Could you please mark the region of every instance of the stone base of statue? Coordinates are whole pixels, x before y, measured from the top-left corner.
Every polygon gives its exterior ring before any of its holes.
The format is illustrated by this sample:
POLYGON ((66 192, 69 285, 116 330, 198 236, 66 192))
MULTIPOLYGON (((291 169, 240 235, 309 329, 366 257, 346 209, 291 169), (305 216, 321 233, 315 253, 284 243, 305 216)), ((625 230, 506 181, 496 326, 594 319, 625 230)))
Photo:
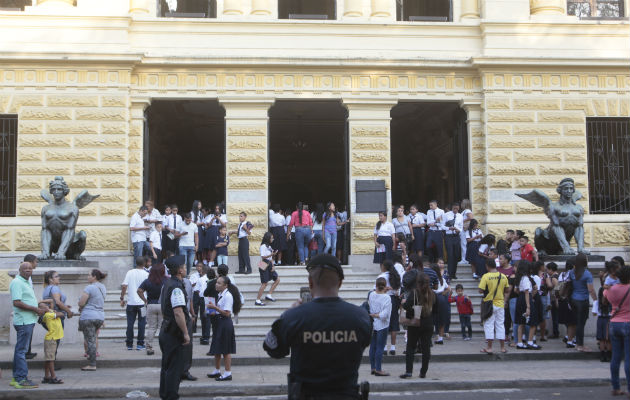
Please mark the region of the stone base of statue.
POLYGON ((39 260, 37 270, 60 270, 70 268, 87 268, 92 269, 99 268, 99 261, 77 260, 39 260))
MULTIPOLYGON (((576 256, 574 255, 542 255, 538 258, 542 261, 549 262, 565 262, 569 259, 576 256)), ((605 262, 605 256, 601 255, 588 255, 588 262, 605 262)))

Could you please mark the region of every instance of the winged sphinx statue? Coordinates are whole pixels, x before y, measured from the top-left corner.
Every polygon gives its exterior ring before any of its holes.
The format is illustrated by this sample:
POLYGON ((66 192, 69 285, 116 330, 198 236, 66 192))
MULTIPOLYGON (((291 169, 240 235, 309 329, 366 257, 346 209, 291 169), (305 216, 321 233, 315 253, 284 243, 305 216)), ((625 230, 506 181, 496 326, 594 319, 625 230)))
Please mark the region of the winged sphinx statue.
POLYGON ((57 176, 49 184, 49 190, 42 189, 40 195, 48 204, 43 207, 41 213, 42 222, 41 243, 42 254, 38 257, 42 260, 52 259, 59 260, 86 260, 81 255, 85 249, 87 235, 85 231, 75 232, 80 209, 84 208, 100 195, 91 196, 87 190, 80 191, 72 203, 66 201, 65 196, 69 193, 69 189, 63 177, 57 176))
POLYGON ((516 195, 542 208, 550 221, 548 227, 544 229, 538 227, 535 232, 535 246, 540 255, 573 255, 578 253, 591 254, 584 247, 584 231, 583 224, 584 208, 576 203, 582 196, 580 192, 575 190, 575 184, 573 178, 564 178, 559 184, 556 189, 560 196, 560 200, 554 203, 545 193, 537 189, 527 193, 516 193, 516 195), (577 252, 571 248, 570 242, 573 237, 577 244, 577 252))

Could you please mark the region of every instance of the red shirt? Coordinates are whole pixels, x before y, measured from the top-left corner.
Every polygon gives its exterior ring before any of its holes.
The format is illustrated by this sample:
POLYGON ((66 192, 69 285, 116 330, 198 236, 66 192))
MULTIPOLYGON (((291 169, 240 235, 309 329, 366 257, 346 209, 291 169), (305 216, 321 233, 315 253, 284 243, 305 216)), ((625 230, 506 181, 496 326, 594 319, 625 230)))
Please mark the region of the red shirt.
POLYGON ((526 245, 521 247, 520 251, 522 260, 526 260, 530 262, 533 262, 533 258, 534 248, 530 245, 532 244, 527 243, 526 245))
POLYGON ((454 296, 456 297, 451 297, 449 298, 449 302, 456 302, 458 313, 461 315, 470 315, 474 313, 473 308, 472 302, 464 296, 454 296))
POLYGON ((301 226, 312 226, 312 220, 310 215, 307 211, 303 210, 302 211, 302 222, 300 225, 299 220, 298 211, 294 211, 291 216, 290 224, 288 225, 288 229, 290 230, 292 226, 300 227, 301 226))

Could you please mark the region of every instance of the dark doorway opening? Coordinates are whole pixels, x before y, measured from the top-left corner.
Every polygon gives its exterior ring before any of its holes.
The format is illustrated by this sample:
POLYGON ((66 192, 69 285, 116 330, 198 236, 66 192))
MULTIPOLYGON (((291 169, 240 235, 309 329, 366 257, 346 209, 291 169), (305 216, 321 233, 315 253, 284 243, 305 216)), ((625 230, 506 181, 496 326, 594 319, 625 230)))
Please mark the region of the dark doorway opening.
POLYGON ((269 148, 269 179, 270 183, 269 198, 271 204, 280 204, 284 209, 289 208, 293 210, 297 201, 302 201, 312 207, 317 203, 334 202, 338 210, 345 209, 348 197, 347 144, 346 122, 347 110, 337 101, 277 101, 269 112, 270 119, 269 148))
POLYGON ((332 20, 336 19, 336 0, 320 0, 316 1, 310 0, 278 0, 278 19, 313 19, 332 20))
POLYGON ((216 100, 154 100, 146 112, 145 144, 144 193, 145 199, 152 199, 161 212, 166 204, 177 203, 181 214, 190 211, 193 200, 201 200, 204 206, 211 206, 225 200, 225 137, 224 110, 216 100))
POLYGON ((452 1, 448 0, 437 1, 433 0, 400 0, 396 2, 397 21, 424 21, 443 22, 452 21, 452 1))
POLYGON ((436 199, 441 207, 446 203, 469 198, 468 145, 466 121, 466 114, 457 103, 435 102, 401 102, 391 110, 391 142, 392 204, 403 204, 407 207, 414 203, 418 204, 420 211, 428 210, 428 201, 436 199))

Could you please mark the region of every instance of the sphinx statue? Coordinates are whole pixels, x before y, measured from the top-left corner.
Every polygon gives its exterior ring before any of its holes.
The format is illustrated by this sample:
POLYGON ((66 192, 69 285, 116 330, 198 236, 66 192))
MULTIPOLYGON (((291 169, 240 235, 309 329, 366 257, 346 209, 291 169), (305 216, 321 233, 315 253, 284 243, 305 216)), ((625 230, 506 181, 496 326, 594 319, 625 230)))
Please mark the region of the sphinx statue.
POLYGON ((584 208, 576 203, 582 196, 580 192, 575 190, 575 184, 573 178, 564 178, 559 184, 556 189, 561 198, 555 203, 543 192, 537 189, 527 193, 516 193, 516 195, 542 208, 550 221, 548 227, 544 229, 538 227, 535 232, 535 246, 540 255, 573 255, 578 253, 591 254, 584 247, 584 231, 583 224, 584 208), (571 238, 575 238, 577 245, 577 252, 570 245, 571 238))
POLYGON ((40 194, 48 204, 43 207, 41 213, 42 230, 41 235, 41 246, 42 252, 39 258, 43 260, 53 259, 58 260, 86 260, 81 255, 85 249, 87 235, 85 231, 74 232, 80 211, 100 195, 91 196, 87 190, 80 191, 72 203, 66 201, 65 197, 69 193, 69 189, 63 177, 57 176, 49 184, 49 190, 43 189, 40 194))

